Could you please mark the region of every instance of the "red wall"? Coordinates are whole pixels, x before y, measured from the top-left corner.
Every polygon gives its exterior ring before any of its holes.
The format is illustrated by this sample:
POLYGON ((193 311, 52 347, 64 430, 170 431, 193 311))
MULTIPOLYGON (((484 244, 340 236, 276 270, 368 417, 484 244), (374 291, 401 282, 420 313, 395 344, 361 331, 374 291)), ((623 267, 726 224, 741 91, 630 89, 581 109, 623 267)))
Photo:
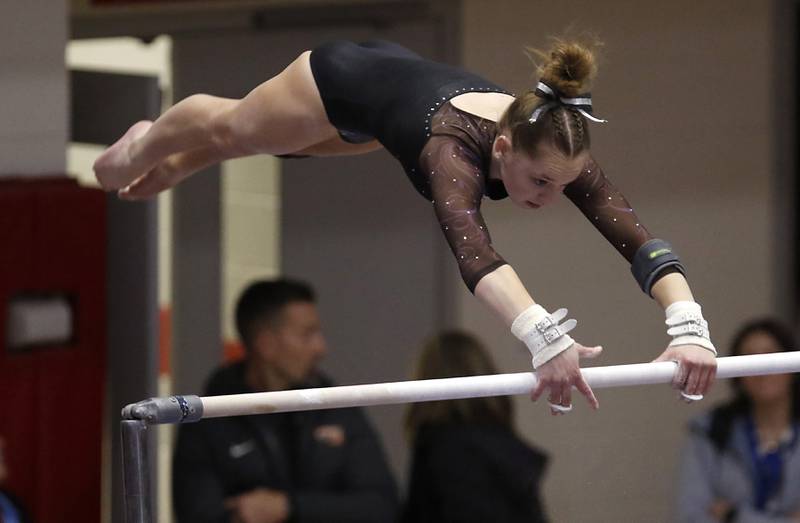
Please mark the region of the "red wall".
POLYGON ((51 180, 0 182, 0 342, 0 433, 6 441, 6 458, 10 472, 7 487, 22 499, 35 521, 53 523, 98 522, 100 518, 102 417, 105 371, 105 195, 99 190, 81 188, 72 180, 60 178, 51 180), (6 343, 7 304, 14 295, 37 292, 66 294, 73 302, 74 336, 70 343, 10 351, 6 343))

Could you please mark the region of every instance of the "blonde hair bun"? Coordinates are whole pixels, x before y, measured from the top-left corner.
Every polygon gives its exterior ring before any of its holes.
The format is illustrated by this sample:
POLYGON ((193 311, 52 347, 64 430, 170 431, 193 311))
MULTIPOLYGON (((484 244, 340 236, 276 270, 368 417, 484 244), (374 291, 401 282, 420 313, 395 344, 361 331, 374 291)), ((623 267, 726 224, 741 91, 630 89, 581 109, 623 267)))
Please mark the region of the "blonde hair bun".
POLYGON ((576 41, 567 41, 556 38, 552 47, 549 51, 532 50, 541 60, 537 68, 541 80, 567 97, 574 97, 590 90, 591 84, 597 73, 596 49, 599 45, 598 43, 588 44, 576 41))

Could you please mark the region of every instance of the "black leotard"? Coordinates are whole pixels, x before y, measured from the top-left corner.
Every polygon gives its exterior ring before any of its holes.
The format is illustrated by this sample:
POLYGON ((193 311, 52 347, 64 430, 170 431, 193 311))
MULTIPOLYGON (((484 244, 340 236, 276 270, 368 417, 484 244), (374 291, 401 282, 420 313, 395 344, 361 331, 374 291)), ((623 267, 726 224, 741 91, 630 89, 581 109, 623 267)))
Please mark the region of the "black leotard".
POLYGON ((437 110, 449 99, 465 92, 507 92, 500 87, 478 76, 455 67, 427 60, 407 49, 394 43, 379 41, 357 44, 347 41, 335 41, 313 49, 310 59, 311 68, 329 120, 335 126, 346 141, 359 142, 376 139, 401 162, 416 189, 427 198, 431 197, 426 177, 419 172, 418 155, 431 134, 431 119, 437 110))
MULTIPOLYGON (((427 60, 396 44, 380 41, 361 44, 338 40, 316 48, 311 53, 311 68, 329 119, 346 141, 359 142, 376 139, 399 160, 418 192, 430 200, 468 288, 472 291, 482 277, 507 263, 493 248, 488 230, 480 212, 482 198, 500 199, 508 196, 501 181, 488 178, 492 145, 497 132, 496 122, 459 110, 449 103, 450 98, 466 92, 507 92, 500 87, 478 76, 454 67, 427 60)), ((623 196, 607 179, 591 158, 577 179, 565 188, 564 193, 630 263, 638 247, 651 238, 623 196)))

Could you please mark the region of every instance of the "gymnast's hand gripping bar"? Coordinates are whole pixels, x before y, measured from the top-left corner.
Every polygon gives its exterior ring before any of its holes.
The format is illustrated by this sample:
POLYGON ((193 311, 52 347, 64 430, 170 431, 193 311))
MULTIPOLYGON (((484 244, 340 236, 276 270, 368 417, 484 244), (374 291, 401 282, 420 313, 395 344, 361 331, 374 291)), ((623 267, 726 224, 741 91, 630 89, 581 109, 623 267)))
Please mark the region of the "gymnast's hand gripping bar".
MULTIPOLYGON (((189 396, 174 396, 166 398, 153 398, 125 407, 122 412, 123 418, 142 420, 149 424, 193 422, 205 418, 273 413, 334 408, 353 407, 506 395, 527 394, 536 386, 537 378, 534 372, 517 373, 359 385, 207 397, 189 396)), ((590 387, 599 388, 666 383, 670 383, 677 366, 674 362, 649 363, 585 368, 581 370, 590 387)), ((717 378, 731 378, 745 376, 800 372, 800 351, 718 358, 717 378)))

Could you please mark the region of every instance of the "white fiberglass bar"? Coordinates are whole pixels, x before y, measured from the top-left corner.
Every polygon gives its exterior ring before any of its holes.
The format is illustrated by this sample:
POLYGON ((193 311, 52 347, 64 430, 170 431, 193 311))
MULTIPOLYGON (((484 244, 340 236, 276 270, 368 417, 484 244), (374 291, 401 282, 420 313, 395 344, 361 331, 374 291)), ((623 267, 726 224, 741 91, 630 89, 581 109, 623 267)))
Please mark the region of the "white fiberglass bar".
MULTIPOLYGON (((233 395, 203 397, 203 418, 207 418, 320 409, 364 406, 506 395, 527 394, 534 388, 537 378, 534 372, 385 383, 233 395)), ((676 364, 672 362, 659 362, 626 365, 586 368, 581 370, 588 383, 594 388, 669 383, 676 369, 676 364)), ((717 378, 731 378, 744 376, 800 372, 800 351, 718 358, 717 378)))

